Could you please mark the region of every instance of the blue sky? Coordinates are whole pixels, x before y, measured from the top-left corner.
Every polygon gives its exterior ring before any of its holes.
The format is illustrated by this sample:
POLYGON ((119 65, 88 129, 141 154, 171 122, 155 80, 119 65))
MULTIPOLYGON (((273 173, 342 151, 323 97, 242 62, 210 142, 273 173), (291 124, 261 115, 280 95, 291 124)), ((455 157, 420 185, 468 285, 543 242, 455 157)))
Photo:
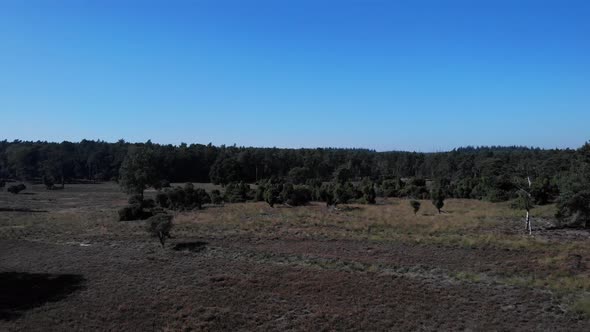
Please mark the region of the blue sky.
POLYGON ((26 139, 55 141, 89 139, 143 141, 177 144, 183 142, 289 147, 361 147, 383 150, 441 151, 468 145, 521 145, 547 147, 579 147, 590 138, 590 1, 500 1, 374 1, 277 0, 273 1, 116 1, 4 0, 0 2, 0 139, 26 139))

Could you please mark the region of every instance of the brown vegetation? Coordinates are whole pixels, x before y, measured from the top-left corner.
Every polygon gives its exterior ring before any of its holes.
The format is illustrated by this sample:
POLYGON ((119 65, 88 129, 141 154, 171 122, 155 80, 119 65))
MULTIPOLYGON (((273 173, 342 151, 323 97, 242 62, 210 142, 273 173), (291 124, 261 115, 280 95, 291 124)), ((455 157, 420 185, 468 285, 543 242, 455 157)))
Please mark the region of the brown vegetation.
MULTIPOLYGON (((422 201, 422 207, 416 215, 407 200, 396 199, 378 200, 376 205, 340 205, 335 209, 316 202, 300 207, 281 206, 272 208, 264 202, 227 204, 223 206, 206 205, 203 210, 174 212, 173 238, 167 242, 165 251, 146 233, 147 221, 118 221, 118 209, 128 204, 126 196, 113 184, 71 185, 63 191, 46 191, 42 185, 27 186, 35 195, 14 195, 0 191, 0 273, 5 276, 21 273, 26 276, 75 275, 84 282, 83 287, 68 287, 67 292, 15 309, 1 307, 6 318, 0 321, 0 330, 34 330, 42 327, 53 330, 160 330, 277 329, 451 330, 464 329, 487 330, 587 330, 589 325, 590 247, 588 230, 551 229, 555 207, 550 205, 532 209, 533 237, 526 234, 522 211, 512 209, 509 203, 492 203, 470 200, 446 199, 442 214, 428 201, 422 201)), ((156 192, 146 191, 146 198, 153 197, 156 192)))

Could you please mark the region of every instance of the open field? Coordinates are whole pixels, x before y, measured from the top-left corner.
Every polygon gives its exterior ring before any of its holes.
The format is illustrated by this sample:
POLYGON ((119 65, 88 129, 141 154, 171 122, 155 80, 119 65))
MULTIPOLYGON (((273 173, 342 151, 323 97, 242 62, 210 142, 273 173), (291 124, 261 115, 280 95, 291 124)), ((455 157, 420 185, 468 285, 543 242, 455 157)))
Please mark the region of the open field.
POLYGON ((415 217, 407 201, 398 199, 379 200, 377 205, 347 205, 335 210, 318 203, 293 208, 281 206, 270 208, 266 203, 248 203, 207 206, 204 210, 176 213, 172 238, 163 250, 156 239, 148 237, 143 221, 117 222, 117 209, 125 205, 128 198, 113 183, 96 185, 66 185, 65 190, 47 191, 40 186, 33 186, 17 196, 0 191, 0 330, 254 330, 544 330, 583 331, 590 330, 590 232, 568 229, 550 230, 554 206, 543 206, 532 211, 534 237, 525 235, 521 211, 510 209, 510 203, 495 204, 471 200, 448 200, 440 216, 428 200, 415 217))

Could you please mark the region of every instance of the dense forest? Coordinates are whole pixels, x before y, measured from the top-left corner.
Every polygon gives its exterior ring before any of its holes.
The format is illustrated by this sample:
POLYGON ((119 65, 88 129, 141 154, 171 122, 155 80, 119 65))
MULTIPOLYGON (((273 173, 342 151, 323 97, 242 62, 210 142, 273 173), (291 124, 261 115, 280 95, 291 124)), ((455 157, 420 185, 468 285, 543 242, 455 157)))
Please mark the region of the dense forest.
POLYGON ((266 179, 280 179, 295 184, 308 184, 335 180, 356 181, 369 180, 376 184, 381 196, 414 196, 418 198, 428 198, 430 192, 425 188, 433 181, 445 184, 447 197, 486 199, 493 201, 502 201, 515 198, 520 187, 529 176, 532 181, 536 202, 543 203, 552 201, 563 191, 570 191, 587 183, 590 165, 590 143, 578 149, 545 149, 521 147, 464 147, 447 152, 431 153, 401 152, 379 152, 363 149, 344 149, 328 148, 306 149, 265 148, 204 145, 200 144, 162 145, 149 141, 144 143, 129 143, 122 140, 115 143, 85 140, 78 143, 66 142, 59 143, 18 141, 9 142, 0 140, 0 178, 16 180, 40 182, 50 177, 54 182, 93 181, 117 181, 122 164, 131 151, 141 150, 149 152, 149 164, 158 179, 173 182, 211 182, 224 185, 236 182, 256 183, 266 179))

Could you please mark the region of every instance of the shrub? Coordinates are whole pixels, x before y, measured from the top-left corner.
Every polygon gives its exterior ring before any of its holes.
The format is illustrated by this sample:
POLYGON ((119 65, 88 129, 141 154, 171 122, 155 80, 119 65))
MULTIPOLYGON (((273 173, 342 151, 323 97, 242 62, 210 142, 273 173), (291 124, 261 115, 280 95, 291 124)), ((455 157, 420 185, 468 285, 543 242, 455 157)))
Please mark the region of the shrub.
POLYGON ((169 181, 164 179, 164 180, 155 181, 153 184, 154 189, 159 190, 160 190, 163 188, 170 188, 171 186, 169 181))
POLYGON ((415 216, 419 210, 421 206, 421 204, 420 202, 415 200, 411 200, 409 203, 413 209, 415 216))
POLYGON ((223 201, 223 199, 220 191, 216 189, 212 190, 210 195, 211 203, 217 205, 221 204, 223 201))
POLYGON ((8 186, 7 191, 13 194, 17 194, 26 189, 26 187, 24 184, 21 184, 17 185, 8 186))
POLYGON ((158 191, 156 195, 155 203, 159 206, 163 208, 168 208, 170 205, 170 200, 169 202, 168 196, 166 192, 158 191))
POLYGON ((131 195, 128 199, 128 204, 131 205, 136 205, 141 206, 143 202, 143 197, 140 195, 131 195))
POLYGON ((257 188, 256 191, 255 197, 255 201, 259 202, 260 201, 264 201, 265 199, 265 192, 267 188, 268 185, 265 183, 260 183, 257 188))
POLYGON ((183 188, 179 187, 175 187, 171 189, 167 189, 163 191, 159 191, 156 195, 156 200, 154 203, 163 208, 167 208, 177 210, 193 209, 195 208, 202 209, 203 204, 211 203, 211 198, 204 189, 200 188, 195 189, 193 183, 187 183, 183 188))
POLYGON ((349 167, 345 166, 339 166, 334 172, 333 177, 334 181, 340 184, 344 184, 352 178, 352 172, 349 167))
POLYGON ((432 190, 431 196, 433 205, 437 208, 439 215, 441 212, 441 210, 444 205, 444 201, 446 197, 445 193, 441 186, 432 190))
POLYGON ((54 180, 52 177, 48 176, 44 176, 42 179, 45 186, 47 190, 53 190, 55 185, 54 180))
POLYGON ((156 205, 154 199, 144 199, 141 204, 142 208, 147 209, 151 209, 156 207, 156 205))
POLYGON ((355 193, 355 189, 350 182, 345 182, 343 183, 339 183, 335 185, 334 194, 334 205, 339 204, 346 204, 352 199, 356 197, 355 193))
POLYGON ((119 217, 119 221, 126 221, 137 220, 142 219, 143 215, 143 211, 140 204, 134 204, 133 205, 129 205, 122 208, 118 211, 119 217))
POLYGON ((282 202, 281 198, 282 190, 282 185, 274 184, 268 184, 266 187, 264 194, 264 200, 268 203, 270 207, 274 207, 275 204, 278 203, 282 202))
POLYGON ((583 190, 575 193, 569 193, 562 195, 558 201, 557 207, 558 209, 556 216, 562 225, 576 227, 583 227, 587 228, 590 227, 590 190, 583 190))
POLYGON ((232 203, 243 202, 247 201, 249 195, 250 189, 249 185, 242 182, 238 183, 231 183, 227 185, 225 195, 225 201, 232 203))
POLYGON ((398 179, 389 179, 383 181, 380 187, 381 187, 382 195, 385 197, 396 197, 400 196, 400 192, 403 187, 403 182, 402 182, 398 179))
POLYGON ((163 248, 164 247, 166 238, 170 238, 170 232, 173 226, 172 221, 173 216, 164 213, 160 213, 151 217, 147 220, 148 224, 148 230, 147 228, 149 234, 154 237, 158 237, 158 238, 163 248))
POLYGON ((375 187, 374 183, 371 183, 367 182, 363 184, 362 191, 363 196, 362 196, 364 204, 375 204, 376 202, 376 194, 375 187))
POLYGON ((322 185, 318 190, 318 196, 320 201, 325 202, 326 202, 326 206, 336 205, 335 204, 335 194, 334 196, 335 186, 331 183, 325 183, 327 184, 322 184, 322 185))
POLYGON ((150 209, 155 207, 156 205, 154 200, 152 199, 145 199, 140 195, 131 195, 128 200, 128 204, 131 206, 136 205, 140 206, 143 209, 150 209))
POLYGON ((294 167, 289 171, 288 176, 290 180, 292 183, 297 184, 303 184, 310 176, 311 172, 309 168, 305 167, 294 167))
POLYGON ((307 204, 311 199, 312 194, 310 189, 305 186, 298 186, 296 187, 291 184, 285 184, 282 190, 280 195, 281 201, 289 205, 294 206, 298 206, 307 204))

